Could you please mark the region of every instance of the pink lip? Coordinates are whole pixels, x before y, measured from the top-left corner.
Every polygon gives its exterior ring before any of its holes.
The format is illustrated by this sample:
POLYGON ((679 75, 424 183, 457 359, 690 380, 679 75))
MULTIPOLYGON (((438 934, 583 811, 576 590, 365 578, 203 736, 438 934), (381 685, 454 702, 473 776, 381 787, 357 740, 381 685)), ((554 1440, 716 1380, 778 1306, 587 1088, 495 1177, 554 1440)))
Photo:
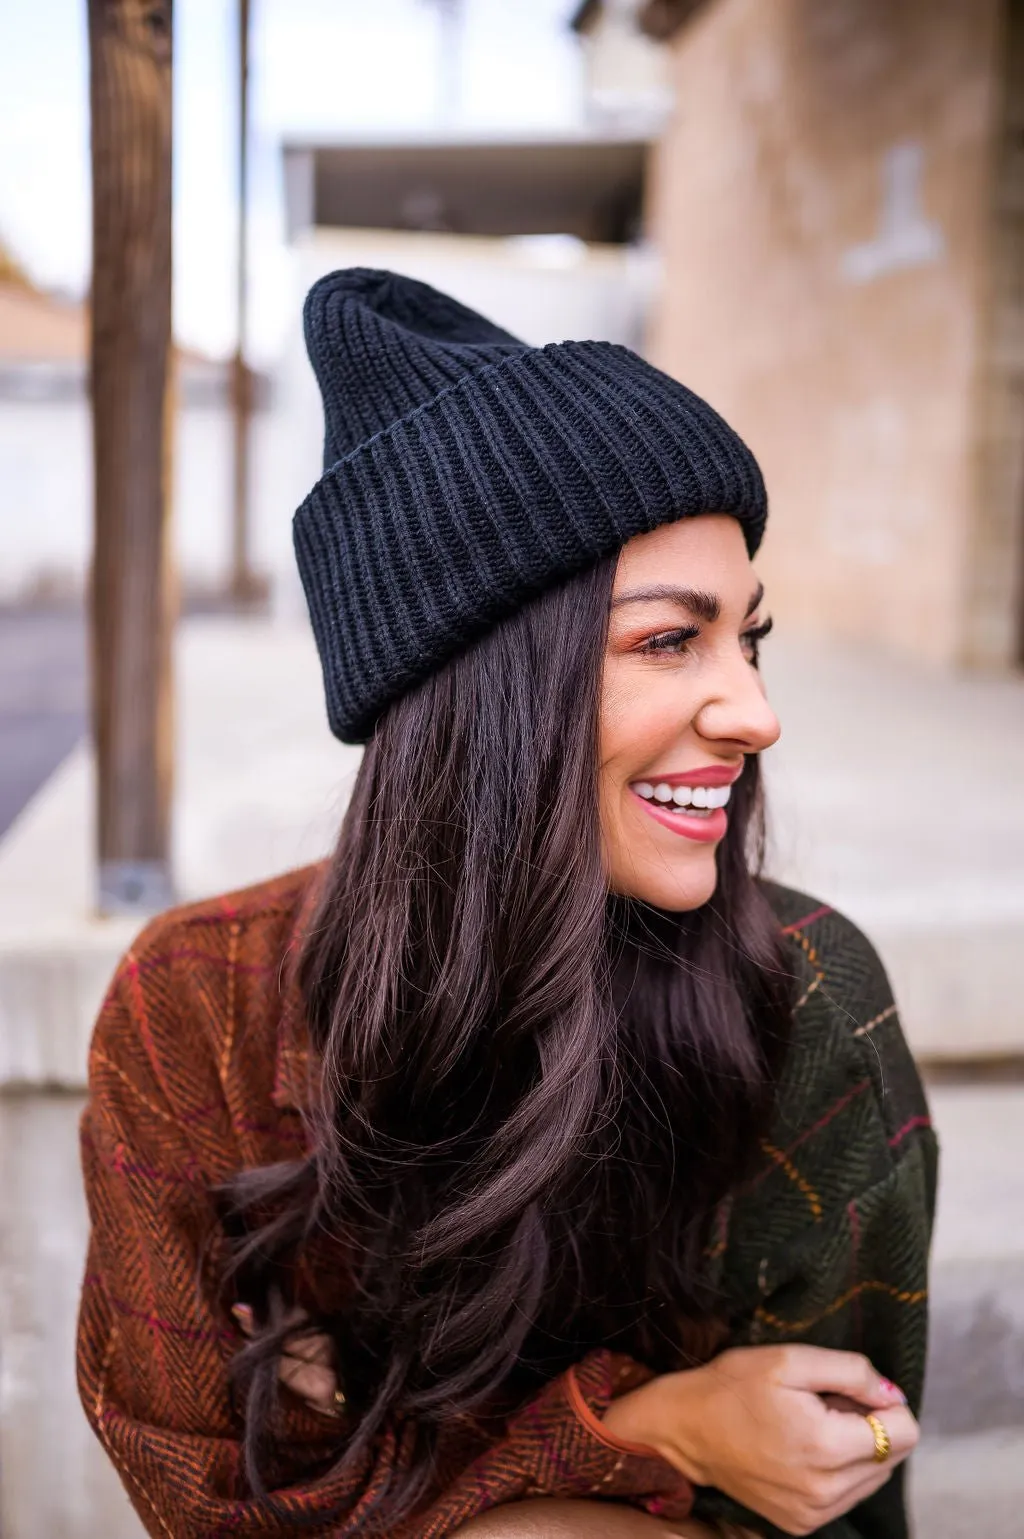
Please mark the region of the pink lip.
MULTIPOLYGON (((696 842, 713 843, 720 841, 727 831, 728 820, 725 808, 714 809, 708 817, 701 818, 689 816, 684 812, 668 812, 658 803, 646 800, 633 791, 634 797, 648 815, 673 832, 696 842)), ((687 784, 685 779, 677 779, 673 782, 671 777, 662 777, 666 783, 687 784)), ((698 784, 707 785, 713 783, 702 779, 698 784)))
POLYGON ((718 787, 734 784, 743 772, 745 761, 736 766, 712 765, 682 773, 652 774, 641 778, 652 784, 664 783, 673 786, 685 786, 692 787, 701 786, 718 787))

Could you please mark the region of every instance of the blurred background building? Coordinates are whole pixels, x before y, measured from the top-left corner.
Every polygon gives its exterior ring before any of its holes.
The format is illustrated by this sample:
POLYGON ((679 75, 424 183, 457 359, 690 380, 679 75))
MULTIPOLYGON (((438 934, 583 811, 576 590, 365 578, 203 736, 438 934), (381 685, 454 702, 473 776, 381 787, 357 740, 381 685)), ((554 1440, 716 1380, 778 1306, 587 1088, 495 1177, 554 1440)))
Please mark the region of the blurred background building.
MULTIPOLYGON (((287 517, 314 464, 297 310, 306 283, 331 264, 388 261, 448 285, 531 339, 594 333, 627 341, 708 396, 746 435, 766 468, 774 514, 763 562, 776 607, 793 631, 848 640, 940 665, 1016 666, 1024 649, 1024 415, 1021 411, 1020 121, 1024 112, 1024 16, 1017 0, 788 1, 766 5, 663 0, 589 0, 577 7, 547 5, 548 24, 574 27, 580 68, 558 133, 476 130, 459 105, 467 39, 442 5, 437 101, 412 132, 288 135, 283 149, 279 267, 268 307, 286 318, 262 362, 269 376, 253 483, 255 562, 291 583, 287 517), (272 384, 289 425, 276 435, 272 384)), ((0 601, 80 587, 90 541, 81 314, 38 293, 10 262, 0 277, 0 489, 0 601), (26 479, 37 487, 32 520, 19 519, 26 479)), ((219 367, 193 347, 183 353, 174 508, 178 558, 185 586, 207 594, 225 579, 229 555, 230 434, 219 367)), ((257 259, 250 309, 271 287, 257 259)))
MULTIPOLYGON (((0 248, 0 481, 3 513, 0 522, 0 604, 48 605, 81 601, 92 536, 91 439, 87 380, 88 302, 41 291, 0 248)), ((178 351, 178 399, 174 510, 178 562, 192 603, 215 600, 223 586, 230 538, 223 497, 230 482, 230 435, 225 431, 230 405, 229 364, 186 347, 178 351)), ((257 375, 256 405, 261 411, 268 408, 269 380, 257 375)))
POLYGON ((763 564, 774 598, 794 626, 940 664, 1018 665, 1024 646, 1024 291, 1021 284, 1024 199, 1024 8, 1015 0, 940 0, 700 5, 661 0, 638 9, 639 25, 664 41, 677 106, 654 155, 647 228, 662 258, 663 278, 648 332, 651 357, 707 394, 751 441, 765 469, 776 513, 763 564))
MULTIPOLYGON (((769 758, 773 872, 846 909, 872 936, 893 976, 911 1043, 927 1069, 946 1155, 936 1248, 935 1327, 925 1440, 914 1481, 921 1535, 1017 1535, 1024 1480, 1024 1013, 1018 999, 1024 920, 1024 0, 426 0, 253 0, 246 359, 257 381, 248 450, 247 542, 260 604, 235 605, 232 353, 238 339, 237 0, 175 0, 175 332, 177 347, 172 541, 183 616, 177 635, 173 880, 185 899, 240 885, 323 853, 335 831, 357 755, 330 740, 290 544, 290 515, 320 471, 322 416, 300 331, 301 297, 321 272, 352 263, 396 268, 444 288, 532 342, 599 335, 637 348, 710 399, 747 438, 765 468, 773 512, 760 562, 778 627, 764 666, 785 734, 769 758)), ((84 1229, 74 1144, 88 1033, 109 974, 138 919, 97 918, 84 604, 92 542, 92 476, 86 372, 89 266, 85 0, 39 0, 0 20, 0 1192, 0 1530, 7 1539, 132 1539, 139 1531, 78 1414, 69 1368, 84 1229)))

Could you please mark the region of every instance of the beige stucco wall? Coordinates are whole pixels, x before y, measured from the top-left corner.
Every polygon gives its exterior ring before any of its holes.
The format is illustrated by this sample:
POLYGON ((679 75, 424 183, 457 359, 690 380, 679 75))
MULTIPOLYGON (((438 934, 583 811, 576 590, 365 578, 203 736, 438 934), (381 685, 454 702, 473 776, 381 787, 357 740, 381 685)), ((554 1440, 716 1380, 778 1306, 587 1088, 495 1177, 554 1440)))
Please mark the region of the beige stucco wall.
POLYGON ((760 562, 777 611, 794 630, 852 638, 944 663, 966 654, 967 558, 976 501, 972 442, 985 297, 992 149, 998 105, 999 3, 992 0, 719 0, 680 33, 673 47, 677 109, 655 160, 650 215, 664 270, 650 337, 651 357, 708 397, 743 432, 763 463, 772 503, 770 533, 760 562))

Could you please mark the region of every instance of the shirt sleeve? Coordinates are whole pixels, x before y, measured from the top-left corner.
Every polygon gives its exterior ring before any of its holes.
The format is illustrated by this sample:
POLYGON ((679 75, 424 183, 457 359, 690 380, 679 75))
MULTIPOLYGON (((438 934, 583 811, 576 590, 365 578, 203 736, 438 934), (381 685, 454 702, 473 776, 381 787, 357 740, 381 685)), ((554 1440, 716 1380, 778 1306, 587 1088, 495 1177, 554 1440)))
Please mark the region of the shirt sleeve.
MULTIPOLYGON (((180 1077, 205 1072, 155 1045, 138 970, 122 966, 100 1015, 90 1051, 89 1095, 81 1126, 81 1150, 91 1232, 78 1324, 78 1380, 85 1412, 149 1534, 165 1539, 305 1533, 342 1539, 375 1531, 367 1516, 403 1449, 401 1428, 388 1430, 361 1471, 343 1483, 329 1472, 338 1452, 339 1425, 283 1391, 270 1505, 247 1496, 241 1456, 242 1421, 230 1393, 229 1365, 242 1340, 203 1260, 216 1227, 209 1189, 231 1171, 231 1150, 178 1113, 180 1077)), ((627 1360, 599 1350, 543 1389, 492 1441, 478 1440, 468 1458, 449 1462, 439 1488, 399 1532, 402 1539, 439 1539, 491 1506, 532 1496, 567 1497, 605 1495, 672 1516, 687 1514, 693 1490, 666 1462, 609 1445, 593 1428, 625 1375, 641 1372, 627 1360)))
MULTIPOLYGON (((797 1211, 804 1204, 804 1220, 788 1225, 783 1243, 762 1246, 760 1261, 753 1240, 771 1229, 767 1203, 748 1203, 749 1258, 746 1271, 757 1278, 751 1302, 732 1345, 798 1341, 865 1354, 879 1371, 902 1389, 915 1416, 921 1411, 927 1341, 928 1258, 935 1211, 938 1151, 925 1094, 902 1028, 884 968, 870 943, 842 915, 834 918, 842 943, 822 942, 819 968, 822 983, 805 1007, 797 1078, 822 1082, 822 1060, 836 1066, 822 1103, 812 1106, 801 1129, 791 1122, 788 1146, 781 1134, 772 1150, 773 1175, 797 1211)), ((874 1496, 819 1531, 819 1539, 906 1539, 910 1531, 906 1507, 905 1463, 874 1496)), ((783 1532, 715 1491, 698 1490, 693 1513, 740 1523, 774 1539, 783 1532)))

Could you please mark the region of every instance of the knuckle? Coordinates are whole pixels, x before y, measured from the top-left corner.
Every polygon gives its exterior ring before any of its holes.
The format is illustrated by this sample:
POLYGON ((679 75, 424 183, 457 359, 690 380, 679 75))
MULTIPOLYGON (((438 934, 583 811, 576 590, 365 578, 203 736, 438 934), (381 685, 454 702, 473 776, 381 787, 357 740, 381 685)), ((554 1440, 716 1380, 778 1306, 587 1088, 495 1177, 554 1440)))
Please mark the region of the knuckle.
POLYGON ((773 1366, 783 1374, 790 1374, 799 1369, 802 1354, 799 1344, 785 1344, 774 1349, 775 1358, 773 1366))
POLYGON ((816 1504, 820 1512, 825 1511, 830 1512, 837 1507, 842 1505, 847 1495, 849 1487, 849 1479, 842 1473, 833 1472, 828 1475, 820 1482, 816 1497, 816 1504))
POLYGON ((783 1526, 785 1531, 801 1539, 805 1536, 813 1534, 820 1525, 817 1514, 802 1508, 794 1512, 789 1522, 783 1526))
POLYGON ((806 1483, 803 1495, 803 1507, 817 1516, 834 1498, 835 1486, 834 1477, 821 1471, 812 1476, 806 1483))

